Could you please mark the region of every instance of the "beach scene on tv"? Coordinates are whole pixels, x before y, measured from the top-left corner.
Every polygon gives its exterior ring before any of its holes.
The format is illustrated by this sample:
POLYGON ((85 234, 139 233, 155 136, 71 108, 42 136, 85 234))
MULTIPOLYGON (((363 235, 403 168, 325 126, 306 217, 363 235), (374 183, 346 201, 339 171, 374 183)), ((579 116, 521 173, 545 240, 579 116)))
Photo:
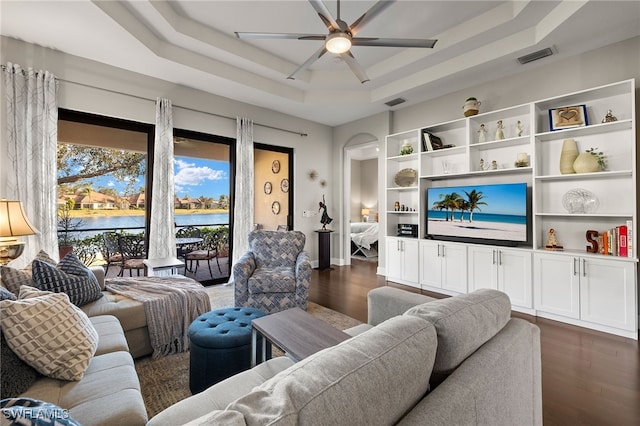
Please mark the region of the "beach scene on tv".
POLYGON ((527 241, 527 196, 526 183, 517 183, 513 184, 473 185, 438 188, 429 188, 427 192, 427 234, 433 236, 443 236, 465 238, 473 238, 522 242, 527 241))

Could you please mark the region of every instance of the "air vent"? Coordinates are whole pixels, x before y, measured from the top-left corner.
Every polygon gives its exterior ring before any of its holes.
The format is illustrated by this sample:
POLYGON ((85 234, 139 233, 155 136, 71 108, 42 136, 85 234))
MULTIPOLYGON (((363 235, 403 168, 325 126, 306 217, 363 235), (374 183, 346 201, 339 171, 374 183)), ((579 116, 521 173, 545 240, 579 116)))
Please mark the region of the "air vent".
POLYGON ((384 103, 388 106, 391 107, 392 107, 400 104, 406 102, 406 100, 402 98, 397 98, 384 103))
POLYGON ((546 48, 517 58, 520 64, 524 64, 544 58, 553 54, 553 52, 551 48, 546 48))

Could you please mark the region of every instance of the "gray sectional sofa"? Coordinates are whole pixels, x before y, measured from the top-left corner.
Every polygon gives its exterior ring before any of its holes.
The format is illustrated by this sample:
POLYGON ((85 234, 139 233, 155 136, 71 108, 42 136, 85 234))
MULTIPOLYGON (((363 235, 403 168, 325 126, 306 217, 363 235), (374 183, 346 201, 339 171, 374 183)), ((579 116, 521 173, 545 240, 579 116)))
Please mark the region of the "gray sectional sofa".
POLYGON ((389 287, 382 287, 369 292, 369 323, 348 330, 351 339, 296 363, 285 357, 275 358, 223 381, 198 394, 177 403, 152 418, 148 425, 215 424, 243 425, 248 424, 309 424, 313 425, 340 424, 361 425, 386 424, 417 425, 541 425, 542 420, 540 337, 538 327, 522 319, 511 318, 509 296, 497 291, 485 290, 440 300, 389 287))

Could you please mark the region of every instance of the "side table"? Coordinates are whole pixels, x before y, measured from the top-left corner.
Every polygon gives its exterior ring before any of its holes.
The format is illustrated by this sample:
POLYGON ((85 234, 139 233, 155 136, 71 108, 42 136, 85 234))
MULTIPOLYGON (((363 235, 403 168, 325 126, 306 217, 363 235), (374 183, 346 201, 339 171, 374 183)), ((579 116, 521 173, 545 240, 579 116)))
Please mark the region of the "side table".
POLYGON ((147 276, 164 276, 176 274, 178 269, 185 267, 185 263, 181 260, 175 257, 167 257, 169 258, 146 259, 143 262, 145 266, 147 276))
POLYGON ((325 229, 323 230, 323 229, 314 231, 318 233, 319 241, 319 259, 318 270, 332 269, 330 265, 330 238, 333 231, 325 229))

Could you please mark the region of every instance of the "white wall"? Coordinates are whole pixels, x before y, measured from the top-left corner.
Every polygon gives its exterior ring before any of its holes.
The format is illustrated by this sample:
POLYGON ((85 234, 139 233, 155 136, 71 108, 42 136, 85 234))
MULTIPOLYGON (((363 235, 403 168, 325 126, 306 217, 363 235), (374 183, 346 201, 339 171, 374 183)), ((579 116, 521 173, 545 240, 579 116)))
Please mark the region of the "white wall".
MULTIPOLYGON (((427 102, 397 110, 390 114, 391 122, 385 132, 382 120, 365 119, 334 128, 334 161, 339 161, 338 155, 351 138, 361 133, 366 132, 376 135, 381 142, 379 165, 379 176, 384 176, 383 146, 385 135, 422 127, 431 124, 462 118, 462 105, 469 96, 477 97, 482 103, 481 113, 543 99, 631 78, 636 78, 636 87, 640 86, 640 37, 631 39, 585 53, 568 59, 555 61, 553 56, 524 66, 522 73, 452 93, 427 102)), ((379 244, 379 272, 384 274, 385 256, 384 244, 379 244)), ((385 179, 381 178, 379 192, 380 206, 384 206, 384 191, 385 179)), ((383 212, 380 216, 381 242, 386 225, 383 212)), ((640 110, 640 89, 636 94, 636 116, 640 110)), ((337 197, 345 196, 340 186, 334 188, 337 197)))
MULTIPOLYGON (((173 127, 236 138, 236 122, 210 114, 217 114, 230 117, 240 116, 249 117, 257 123, 308 133, 307 137, 256 126, 254 132, 254 138, 257 142, 294 148, 294 227, 307 235, 306 249, 310 252, 312 260, 317 260, 317 244, 313 231, 318 228, 317 217, 302 218, 302 210, 317 210, 319 198, 317 189, 310 190, 311 183, 306 175, 309 170, 314 169, 326 179, 332 174, 332 128, 323 125, 228 99, 160 80, 9 38, 2 37, 0 43, 0 63, 12 62, 22 66, 48 70, 59 78, 59 107, 149 123, 155 122, 155 98, 162 97, 170 99, 174 105, 173 114, 173 127)), ((2 163, 6 157, 6 133, 0 139, 0 197, 6 196, 6 166, 2 163)), ((322 189, 330 201, 333 197, 331 184, 322 189)), ((1 117, 4 123, 5 115, 3 100, 1 117)), ((3 133, 7 127, 2 125, 3 133)), ((4 100, 4 91, 0 95, 4 100)))
MULTIPOLYGON (((361 208, 369 208, 372 222, 375 218, 375 212, 377 211, 379 203, 378 196, 378 160, 377 159, 362 160, 360 163, 360 178, 361 184, 360 191, 360 198, 361 208)), ((357 214, 360 215, 360 209, 357 214)))
POLYGON ((358 160, 351 160, 351 180, 350 215, 350 222, 357 222, 361 221, 360 213, 362 194, 361 167, 362 162, 358 160))

